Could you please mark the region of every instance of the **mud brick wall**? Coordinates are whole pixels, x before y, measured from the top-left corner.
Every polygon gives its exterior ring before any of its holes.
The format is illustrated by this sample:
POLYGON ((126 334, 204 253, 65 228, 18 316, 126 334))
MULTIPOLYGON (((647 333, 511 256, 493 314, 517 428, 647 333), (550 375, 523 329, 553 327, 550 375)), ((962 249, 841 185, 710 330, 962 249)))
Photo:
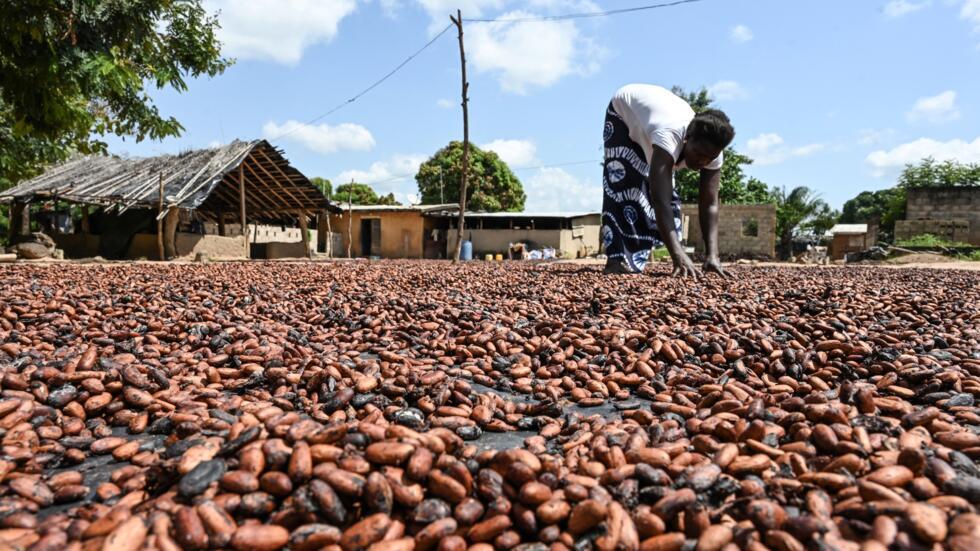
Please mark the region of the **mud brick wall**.
POLYGON ((898 232, 910 232, 906 237, 927 233, 931 233, 960 241, 968 242, 974 245, 980 245, 980 186, 970 188, 926 188, 910 190, 907 196, 907 206, 906 221, 929 222, 920 224, 896 224, 896 237, 903 238, 898 232))
MULTIPOLYGON (((775 257, 775 241, 776 213, 774 205, 768 204, 756 205, 721 205, 719 213, 719 226, 718 231, 719 251, 722 256, 775 257)), ((689 219, 687 241, 688 245, 694 246, 698 253, 704 253, 704 244, 701 232, 697 204, 684 204, 681 211, 689 219)))

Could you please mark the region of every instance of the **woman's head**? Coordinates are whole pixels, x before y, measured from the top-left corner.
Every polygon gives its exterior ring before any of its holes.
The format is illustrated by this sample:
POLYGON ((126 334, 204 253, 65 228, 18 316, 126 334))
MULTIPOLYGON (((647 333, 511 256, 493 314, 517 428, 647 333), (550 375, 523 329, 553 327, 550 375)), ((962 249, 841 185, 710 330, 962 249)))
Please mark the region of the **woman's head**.
POLYGON ((689 125, 686 135, 684 153, 684 158, 689 168, 696 169, 702 168, 719 156, 722 152, 732 141, 735 135, 735 131, 727 115, 720 110, 710 109, 696 115, 689 125))

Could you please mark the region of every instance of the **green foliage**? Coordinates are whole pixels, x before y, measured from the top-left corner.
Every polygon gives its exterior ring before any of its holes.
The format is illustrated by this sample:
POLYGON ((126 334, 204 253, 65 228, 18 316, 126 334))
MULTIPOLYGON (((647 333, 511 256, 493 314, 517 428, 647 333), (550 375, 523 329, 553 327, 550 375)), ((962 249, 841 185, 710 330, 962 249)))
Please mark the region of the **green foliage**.
MULTIPOLYGON (((493 151, 484 151, 470 144, 468 165, 467 210, 483 212, 518 212, 523 210, 526 198, 521 182, 501 159, 493 151)), ((452 141, 421 165, 416 176, 422 204, 458 203, 462 171, 463 143, 458 141, 452 141)))
POLYGON ((311 183, 319 189, 325 195, 327 199, 333 199, 333 195, 332 184, 330 180, 325 178, 318 177, 314 177, 310 179, 311 183))
POLYGON ((204 11, 201 0, 141 0, 133 3, 115 0, 6 0, 0 4, 0 188, 37 173, 44 164, 62 159, 74 151, 83 153, 104 152, 107 144, 98 138, 110 134, 132 136, 138 141, 179 135, 183 128, 175 118, 162 116, 147 92, 148 86, 186 91, 188 77, 213 76, 222 72, 231 62, 222 58, 215 32, 218 22, 204 11))
POLYGON ((906 193, 904 188, 895 187, 872 192, 864 191, 844 204, 840 223, 871 223, 878 222, 880 235, 883 240, 889 241, 894 233, 895 221, 905 219, 906 209, 906 193))
POLYGON ((929 247, 930 248, 968 248, 972 246, 968 243, 950 241, 941 237, 931 234, 920 234, 907 239, 897 240, 895 244, 900 247, 913 248, 929 247))
POLYGON ((339 185, 333 195, 333 199, 341 203, 347 203, 349 198, 351 204, 362 205, 399 205, 392 192, 384 196, 379 196, 369 185, 360 183, 348 183, 339 185))
MULTIPOLYGON (((751 158, 730 147, 725 150, 719 190, 719 201, 723 203, 736 204, 756 204, 773 202, 773 195, 766 184, 755 178, 746 176, 742 167, 753 163, 751 158)), ((697 203, 700 178, 699 171, 684 169, 675 173, 675 187, 683 203, 697 203)), ((687 101, 695 112, 700 113, 714 106, 706 88, 693 92, 687 92, 676 85, 671 91, 687 101)))
POLYGON ((788 258, 791 253, 793 236, 799 233, 815 233, 819 235, 831 227, 838 216, 816 193, 804 186, 798 186, 787 193, 786 188, 775 189, 773 194, 776 204, 776 231, 779 253, 782 258, 788 258))
POLYGON ((6 245, 9 234, 10 221, 9 218, 9 205, 0 205, 0 247, 6 245))
POLYGON ((959 260, 980 262, 980 250, 974 250, 969 253, 957 255, 956 258, 959 260))
POLYGON ((877 220, 879 224, 880 234, 884 240, 890 240, 894 234, 895 221, 904 219, 906 215, 907 196, 906 190, 924 187, 965 187, 980 186, 980 164, 964 164, 951 161, 937 162, 932 158, 925 158, 917 164, 906 165, 895 187, 872 192, 864 191, 844 204, 840 223, 870 223, 877 220))
POLYGON ((899 178, 898 183, 899 188, 907 189, 923 187, 980 187, 980 164, 966 164, 948 160, 940 163, 931 157, 927 157, 917 164, 907 164, 899 178))

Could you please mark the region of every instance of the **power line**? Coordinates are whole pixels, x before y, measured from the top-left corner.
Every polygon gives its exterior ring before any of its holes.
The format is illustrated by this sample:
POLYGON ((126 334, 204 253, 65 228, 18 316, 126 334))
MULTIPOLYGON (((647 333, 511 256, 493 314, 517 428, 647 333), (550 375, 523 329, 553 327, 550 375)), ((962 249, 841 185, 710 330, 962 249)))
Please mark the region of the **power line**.
POLYGON ((678 6, 679 5, 700 2, 704 0, 676 0, 671 2, 604 11, 567 14, 548 16, 532 16, 520 18, 485 18, 463 19, 467 22, 481 22, 485 23, 494 22, 507 22, 511 23, 520 22, 556 21, 587 18, 592 18, 609 16, 648 10, 678 6))
POLYGON ((449 24, 424 45, 409 56, 397 66, 389 72, 366 88, 347 100, 343 102, 326 112, 272 139, 270 141, 275 142, 297 131, 301 128, 312 124, 330 115, 348 105, 354 102, 384 82, 396 73, 422 52, 434 43, 451 28, 454 24, 449 24))

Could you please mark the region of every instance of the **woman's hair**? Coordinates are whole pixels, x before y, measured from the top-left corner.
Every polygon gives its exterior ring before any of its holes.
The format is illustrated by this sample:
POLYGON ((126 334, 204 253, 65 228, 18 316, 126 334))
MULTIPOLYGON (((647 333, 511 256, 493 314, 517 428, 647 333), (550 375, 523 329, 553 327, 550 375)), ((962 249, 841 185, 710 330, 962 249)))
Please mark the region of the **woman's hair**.
POLYGON ((721 150, 726 148, 732 141, 735 135, 735 131, 728 117, 724 112, 714 109, 709 109, 696 115, 690 124, 687 133, 687 138, 692 141, 709 144, 721 150))

